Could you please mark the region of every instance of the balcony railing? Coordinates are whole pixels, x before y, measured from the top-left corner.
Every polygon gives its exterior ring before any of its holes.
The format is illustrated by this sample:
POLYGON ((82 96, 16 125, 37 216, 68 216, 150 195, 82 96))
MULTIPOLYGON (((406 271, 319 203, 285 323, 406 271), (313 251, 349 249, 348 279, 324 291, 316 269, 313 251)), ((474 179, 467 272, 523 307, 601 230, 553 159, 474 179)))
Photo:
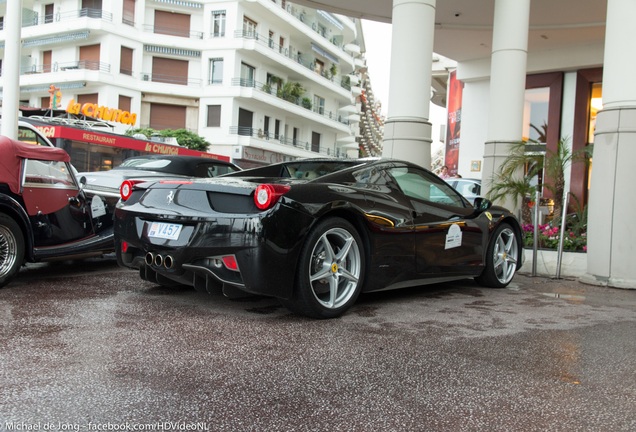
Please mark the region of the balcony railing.
POLYGON ((148 81, 180 85, 193 86, 202 86, 202 79, 192 78, 180 76, 174 76, 162 74, 155 74, 146 72, 142 72, 141 77, 142 81, 148 81))
POLYGON ((340 152, 327 147, 320 146, 317 150, 309 142, 287 138, 282 135, 276 135, 270 131, 266 131, 249 127, 237 126, 231 126, 229 132, 230 134, 244 136, 248 136, 268 141, 269 140, 273 140, 285 145, 304 150, 312 151, 334 157, 340 157, 340 152))
MULTIPOLYGON (((251 31, 237 30, 233 33, 235 38, 253 39, 260 44, 267 47, 301 65, 312 71, 316 72, 315 67, 315 62, 309 62, 302 59, 300 55, 291 53, 288 48, 286 48, 276 43, 272 39, 251 31)), ((324 78, 333 82, 337 82, 336 76, 328 73, 328 71, 324 69, 317 74, 324 78)), ((345 82, 343 78, 340 83, 340 86, 350 91, 350 87, 345 82)))
POLYGON ((99 9, 84 8, 79 10, 61 12, 59 11, 53 14, 43 15, 39 17, 35 16, 31 19, 23 19, 22 24, 23 27, 68 21, 86 17, 94 19, 101 19, 112 22, 112 13, 99 9))
POLYGON ((349 121, 336 113, 329 111, 324 111, 324 108, 313 109, 312 103, 310 99, 306 97, 299 97, 287 94, 280 88, 273 84, 260 83, 254 80, 239 78, 234 78, 230 81, 232 86, 251 87, 282 99, 286 101, 313 111, 313 112, 317 114, 346 125, 348 125, 349 121))
POLYGON ((58 63, 37 65, 21 68, 20 73, 21 75, 43 73, 53 73, 63 71, 81 70, 79 69, 87 70, 100 71, 110 73, 110 64, 98 61, 81 60, 79 61, 58 63))
POLYGON ((148 24, 144 24, 143 27, 144 31, 153 33, 180 37, 189 38, 202 39, 204 34, 203 32, 186 30, 184 29, 167 27, 163 26, 157 26, 148 24))
POLYGON ((326 33, 320 32, 315 22, 313 23, 308 20, 306 15, 301 13, 294 7, 290 3, 283 0, 271 0, 275 3, 308 27, 315 31, 335 46, 345 52, 344 45, 340 43, 334 38, 329 38, 326 33))

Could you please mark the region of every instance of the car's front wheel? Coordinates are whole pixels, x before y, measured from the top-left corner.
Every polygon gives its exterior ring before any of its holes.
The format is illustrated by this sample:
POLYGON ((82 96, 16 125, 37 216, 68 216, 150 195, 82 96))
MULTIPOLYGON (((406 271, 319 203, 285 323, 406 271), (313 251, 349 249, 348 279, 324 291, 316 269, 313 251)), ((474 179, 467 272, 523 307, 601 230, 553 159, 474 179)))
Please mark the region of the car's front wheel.
POLYGON ((5 214, 0 214, 0 288, 6 286, 16 276, 23 261, 24 255, 24 238, 21 230, 19 226, 12 218, 5 214))
POLYGON ((507 286, 514 277, 519 259, 519 248, 517 238, 511 226, 503 222, 494 232, 486 253, 485 267, 481 275, 475 279, 481 286, 496 288, 502 288, 507 286))
POLYGON ((361 238, 352 224, 343 219, 334 217, 325 219, 312 229, 307 237, 300 254, 296 278, 296 287, 292 300, 282 300, 284 305, 294 312, 316 318, 332 318, 340 316, 348 310, 356 300, 361 290, 365 271, 364 255, 361 238))

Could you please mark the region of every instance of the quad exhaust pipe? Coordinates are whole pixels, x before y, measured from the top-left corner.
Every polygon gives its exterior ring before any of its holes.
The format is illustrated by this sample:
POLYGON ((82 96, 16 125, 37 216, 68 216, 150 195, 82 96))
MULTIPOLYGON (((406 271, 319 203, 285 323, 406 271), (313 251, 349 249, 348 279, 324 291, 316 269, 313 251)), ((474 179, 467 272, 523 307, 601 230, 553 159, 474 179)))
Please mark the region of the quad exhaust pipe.
POLYGON ((157 267, 164 267, 167 269, 173 268, 174 264, 174 258, 167 254, 164 258, 162 255, 153 253, 154 252, 148 252, 145 256, 145 263, 149 266, 153 265, 157 267))

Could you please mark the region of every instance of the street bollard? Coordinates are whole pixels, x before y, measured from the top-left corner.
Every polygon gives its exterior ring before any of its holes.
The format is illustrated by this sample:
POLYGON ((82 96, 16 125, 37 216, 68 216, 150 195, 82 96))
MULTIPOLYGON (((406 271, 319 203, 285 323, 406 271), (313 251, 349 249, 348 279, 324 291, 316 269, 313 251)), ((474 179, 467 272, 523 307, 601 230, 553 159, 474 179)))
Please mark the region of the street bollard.
POLYGON ((533 278, 536 276, 537 262, 538 239, 539 211, 539 207, 540 197, 538 189, 536 193, 535 201, 534 210, 535 208, 534 217, 534 224, 533 247, 533 252, 532 273, 533 278))

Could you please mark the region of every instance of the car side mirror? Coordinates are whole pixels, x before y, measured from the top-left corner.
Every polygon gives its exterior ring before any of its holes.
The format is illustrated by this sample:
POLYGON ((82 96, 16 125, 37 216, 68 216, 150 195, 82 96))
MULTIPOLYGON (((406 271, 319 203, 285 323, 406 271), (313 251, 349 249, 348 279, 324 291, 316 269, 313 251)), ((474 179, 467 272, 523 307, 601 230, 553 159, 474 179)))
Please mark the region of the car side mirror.
POLYGON ((491 201, 485 198, 481 197, 476 197, 478 198, 475 198, 473 206, 474 206, 476 212, 480 212, 480 213, 487 210, 493 206, 491 205, 493 205, 491 201))
POLYGON ((81 188, 84 188, 86 186, 87 180, 85 176, 81 176, 79 180, 79 181, 81 188))

